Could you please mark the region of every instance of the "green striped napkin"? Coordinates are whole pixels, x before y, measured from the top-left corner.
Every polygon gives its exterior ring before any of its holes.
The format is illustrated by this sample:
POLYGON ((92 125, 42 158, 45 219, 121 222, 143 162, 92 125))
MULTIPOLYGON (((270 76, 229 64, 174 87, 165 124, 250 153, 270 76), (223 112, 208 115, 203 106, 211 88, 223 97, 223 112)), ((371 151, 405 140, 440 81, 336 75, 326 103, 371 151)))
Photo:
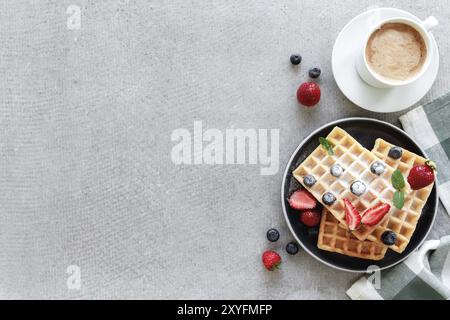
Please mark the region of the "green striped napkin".
POLYGON ((420 146, 425 150, 430 159, 436 163, 437 167, 437 181, 439 197, 447 212, 450 214, 450 125, 450 92, 427 104, 416 108, 409 112, 399 118, 404 130, 417 141, 420 146))
POLYGON ((411 299, 420 300, 445 300, 450 299, 450 236, 446 236, 438 240, 430 240, 425 242, 419 250, 415 252, 404 262, 394 268, 367 275, 361 278, 348 289, 347 294, 351 299, 358 300, 407 300, 411 299))
MULTIPOLYGON (((354 283, 346 293, 352 299, 362 300, 369 299, 379 299, 383 300, 394 299, 450 299, 450 235, 437 240, 430 240, 425 242, 419 250, 415 252, 406 260, 396 267, 364 276, 354 283)), ((399 118, 404 130, 425 150, 429 158, 437 164, 437 181, 439 198, 450 215, 450 92, 445 95, 427 104, 418 107, 399 118)), ((375 264, 371 270, 376 270, 375 264)))

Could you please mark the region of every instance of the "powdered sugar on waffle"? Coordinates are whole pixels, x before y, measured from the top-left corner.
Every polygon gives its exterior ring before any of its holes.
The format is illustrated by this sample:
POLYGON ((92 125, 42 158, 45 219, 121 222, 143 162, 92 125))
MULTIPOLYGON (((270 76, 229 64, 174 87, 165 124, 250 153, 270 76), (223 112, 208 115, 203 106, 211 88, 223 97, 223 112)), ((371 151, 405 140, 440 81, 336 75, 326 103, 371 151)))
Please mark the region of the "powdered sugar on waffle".
MULTIPOLYGON (((345 212, 343 202, 344 197, 350 200, 359 212, 363 212, 381 202, 392 204, 393 195, 395 191, 390 181, 394 169, 361 145, 343 129, 335 127, 326 138, 333 146, 334 155, 330 155, 320 144, 293 172, 294 177, 319 201, 345 226, 345 212), (386 166, 383 173, 379 175, 370 171, 370 165, 376 161, 382 161, 386 166), (331 205, 327 205, 322 198, 326 192, 330 192, 336 197, 336 201, 331 205), (331 173, 331 167, 336 164, 341 165, 344 171, 338 178, 331 173), (308 187, 303 180, 306 175, 311 175, 316 179, 316 183, 308 187), (354 182, 358 182, 356 186, 352 192, 351 187, 354 182), (363 189, 362 185, 366 186, 364 192, 358 194, 363 189)), ((374 231, 377 226, 363 226, 352 232, 357 239, 364 240, 374 231)), ((393 210, 392 209, 380 223, 387 219, 393 210)))

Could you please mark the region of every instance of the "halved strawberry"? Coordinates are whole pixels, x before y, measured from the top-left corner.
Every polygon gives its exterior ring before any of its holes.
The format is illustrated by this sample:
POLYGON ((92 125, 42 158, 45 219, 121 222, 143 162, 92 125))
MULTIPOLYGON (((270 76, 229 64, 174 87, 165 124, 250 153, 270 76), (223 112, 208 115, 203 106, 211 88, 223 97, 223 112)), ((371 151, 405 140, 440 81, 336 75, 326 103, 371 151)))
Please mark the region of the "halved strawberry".
POLYGON ((289 204, 293 209, 300 210, 305 210, 314 209, 317 205, 317 200, 305 189, 295 191, 288 200, 289 204))
POLYGON ((361 222, 361 216, 360 214, 353 205, 348 199, 343 199, 344 202, 345 212, 346 213, 345 218, 348 228, 352 231, 357 229, 361 222))
POLYGON ((391 207, 389 204, 385 203, 379 203, 373 207, 368 209, 363 213, 361 223, 362 223, 369 226, 373 226, 379 223, 389 211, 391 207))

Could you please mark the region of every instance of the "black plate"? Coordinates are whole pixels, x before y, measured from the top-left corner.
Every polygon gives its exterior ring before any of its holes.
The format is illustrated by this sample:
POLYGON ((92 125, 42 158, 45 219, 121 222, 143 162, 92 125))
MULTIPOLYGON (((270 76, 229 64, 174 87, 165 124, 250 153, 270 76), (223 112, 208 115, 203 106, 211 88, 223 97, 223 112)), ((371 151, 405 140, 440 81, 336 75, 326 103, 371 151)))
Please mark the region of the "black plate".
POLYGON ((283 211, 290 229, 296 239, 309 254, 327 265, 341 270, 353 272, 365 272, 369 266, 376 265, 383 269, 391 267, 406 259, 412 252, 422 244, 431 229, 436 215, 438 198, 435 186, 423 210, 415 231, 407 247, 401 255, 389 249, 382 260, 376 261, 350 257, 343 255, 322 250, 317 248, 318 227, 312 229, 306 227, 299 222, 299 213, 289 207, 287 200, 290 194, 302 186, 292 175, 293 170, 318 146, 318 138, 327 136, 336 125, 345 130, 365 147, 371 151, 377 138, 381 138, 395 145, 402 147, 426 158, 425 152, 402 130, 386 122, 368 118, 347 118, 330 123, 318 129, 311 134, 297 147, 288 164, 284 174, 281 193, 283 211))

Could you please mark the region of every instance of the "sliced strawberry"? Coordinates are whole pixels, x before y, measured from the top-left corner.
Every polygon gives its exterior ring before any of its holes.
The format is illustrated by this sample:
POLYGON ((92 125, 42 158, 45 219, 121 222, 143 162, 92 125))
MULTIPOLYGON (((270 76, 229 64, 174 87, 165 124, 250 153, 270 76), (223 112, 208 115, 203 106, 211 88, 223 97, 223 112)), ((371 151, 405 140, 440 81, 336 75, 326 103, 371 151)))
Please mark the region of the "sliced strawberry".
POLYGON ((345 214, 346 212, 345 218, 348 228, 352 231, 357 229, 361 222, 361 216, 360 214, 353 205, 348 199, 343 199, 345 208, 345 214))
POLYGON ((369 226, 373 226, 379 223, 389 211, 391 207, 389 204, 385 203, 380 203, 375 206, 366 210, 363 214, 362 217, 361 223, 362 223, 369 226))
POLYGON ((317 200, 305 189, 295 191, 288 200, 289 204, 293 209, 300 210, 307 210, 314 209, 317 205, 317 200))

